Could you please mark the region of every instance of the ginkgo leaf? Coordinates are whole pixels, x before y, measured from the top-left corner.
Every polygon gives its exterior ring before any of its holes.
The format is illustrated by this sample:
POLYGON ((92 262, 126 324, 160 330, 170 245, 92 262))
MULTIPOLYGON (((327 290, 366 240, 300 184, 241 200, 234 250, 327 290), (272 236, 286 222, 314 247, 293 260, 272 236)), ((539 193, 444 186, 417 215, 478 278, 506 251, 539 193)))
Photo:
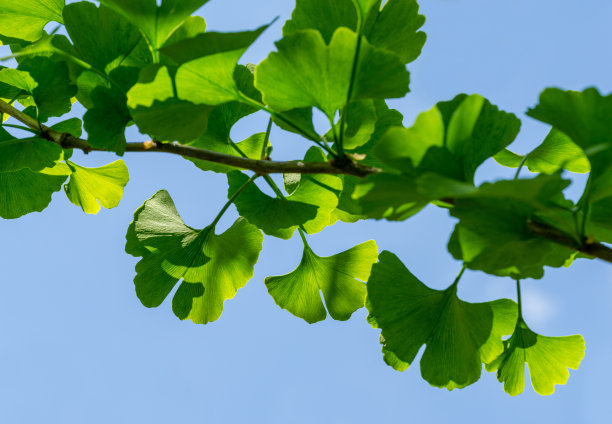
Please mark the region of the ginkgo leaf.
POLYGON ((188 143, 196 139, 203 134, 207 127, 208 119, 213 107, 206 105, 196 105, 190 102, 176 98, 174 94, 174 85, 167 66, 151 65, 140 72, 139 82, 132 87, 127 94, 127 103, 132 117, 142 133, 150 135, 153 139, 163 141, 177 141, 181 143, 188 143))
MULTIPOLYGON (((183 40, 173 51, 179 50, 197 54, 197 58, 182 64, 176 72, 176 88, 178 97, 196 104, 217 105, 228 102, 241 100, 241 92, 234 78, 237 62, 248 48, 269 25, 265 25, 254 31, 247 33, 232 34, 233 36, 209 33, 201 34, 192 40, 183 40), (201 45, 205 47, 199 49, 191 44, 201 45)), ((183 54, 173 56, 176 60, 184 60, 191 59, 183 54)))
POLYGON ((230 299, 252 278, 255 264, 262 248, 263 234, 256 228, 240 217, 224 234, 216 235, 214 225, 198 231, 185 225, 168 193, 163 189, 142 205, 135 213, 127 234, 126 252, 141 259, 136 266, 137 275, 134 280, 137 296, 146 307, 155 307, 160 305, 180 280, 183 280, 173 298, 172 305, 174 313, 181 319, 190 319, 194 322, 204 324, 219 319, 225 300, 230 299))
MULTIPOLYGON (((257 133, 240 142, 235 143, 235 148, 227 141, 223 142, 213 138, 209 138, 202 142, 201 138, 195 141, 198 145, 197 147, 239 157, 241 156, 237 149, 251 159, 259 159, 261 154, 262 147, 265 139, 266 133, 257 133)), ((227 173, 235 170, 239 168, 189 157, 184 157, 197 167, 204 171, 210 171, 218 173, 227 173)))
POLYGON ((484 161, 511 143, 519 131, 520 121, 512 114, 501 111, 479 95, 460 95, 451 101, 438 103, 434 108, 419 115, 411 128, 390 127, 376 144, 369 148, 387 173, 370 175, 358 183, 353 194, 367 216, 378 219, 384 218, 392 220, 405 219, 422 209, 428 202, 457 194, 463 194, 466 190, 466 183, 472 186, 476 170, 484 161))
POLYGON ((361 212, 368 217, 376 219, 385 219, 395 221, 404 220, 414 215, 423 209, 429 203, 430 199, 419 192, 415 180, 412 176, 387 174, 382 173, 380 174, 372 175, 355 187, 351 196, 358 201, 359 207, 361 212))
POLYGON ((495 160, 502 165, 508 167, 517 168, 523 163, 531 172, 544 173, 550 174, 562 169, 577 173, 585 173, 590 171, 590 163, 583 150, 579 147, 568 137, 560 131, 552 129, 542 143, 535 149, 526 155, 519 155, 507 149, 502 150, 494 156, 495 160))
POLYGON ((93 89, 90 94, 92 105, 84 115, 84 127, 88 134, 88 141, 92 146, 122 154, 124 153, 126 144, 125 131, 127 125, 132 119, 127 104, 127 98, 125 94, 138 81, 138 68, 118 67, 109 74, 121 86, 98 86, 93 89))
MULTIPOLYGON (((363 100, 365 101, 351 102, 347 108, 347 119, 346 117, 343 145, 344 149, 351 150, 358 148, 369 141, 376 128, 377 115, 375 106, 373 100, 363 100)), ((326 134, 326 138, 331 141, 337 136, 339 136, 340 126, 337 122, 333 128, 326 134)))
POLYGON ((120 65, 123 61, 134 49, 141 40, 142 36, 138 28, 116 12, 102 5, 98 8, 93 4, 85 2, 79 2, 65 6, 63 13, 66 29, 79 57, 99 71, 108 72, 120 65), (82 24, 87 21, 87 25, 82 24))
POLYGON ((70 100, 76 93, 76 87, 71 82, 67 64, 47 57, 37 57, 21 60, 18 69, 5 68, 0 70, 0 82, 7 84, 20 89, 32 96, 34 102, 43 116, 43 120, 50 116, 60 116, 70 111, 72 105, 70 100))
POLYGON ((336 0, 332 2, 325 0, 297 0, 296 5, 291 15, 291 19, 287 21, 283 27, 283 37, 287 37, 298 31, 308 29, 313 29, 320 32, 325 43, 329 44, 336 29, 340 27, 346 27, 350 29, 355 30, 357 26, 358 15, 352 0, 336 0))
POLYGON ((385 251, 380 254, 378 263, 374 265, 367 286, 369 322, 383 331, 385 357, 390 365, 397 369, 406 369, 405 364, 411 364, 422 346, 427 345, 420 363, 422 377, 433 386, 451 389, 464 387, 477 381, 480 376, 483 362, 490 362, 503 352, 502 337, 511 333, 516 322, 517 314, 516 304, 507 299, 481 303, 468 303, 457 298, 457 283, 442 291, 431 289, 418 280, 393 253, 385 251))
POLYGON ((139 28, 147 40, 152 49, 155 51, 162 47, 175 30, 176 31, 190 15, 203 6, 209 0, 163 0, 158 7, 157 0, 101 0, 100 3, 104 4, 122 15, 139 28))
POLYGON ((532 384, 536 392, 541 395, 551 395, 555 390, 555 385, 564 385, 569 377, 568 368, 577 370, 585 352, 585 341, 581 335, 577 335, 561 337, 548 337, 537 334, 530 330, 521 318, 519 319, 512 337, 504 342, 504 352, 496 359, 486 366, 487 371, 497 371, 497 377, 499 381, 504 383, 504 389, 510 396, 515 396, 523 392, 525 384, 525 364, 527 364, 532 384))
POLYGON ((374 241, 368 241, 341 253, 328 257, 321 257, 315 254, 308 246, 304 247, 303 255, 299 265, 293 272, 281 276, 267 277, 265 281, 268 292, 273 298, 278 306, 311 324, 325 319, 327 315, 325 307, 334 320, 348 320, 355 311, 364 306, 366 294, 366 285, 362 282, 368 279, 372 265, 377 260, 378 250, 374 241), (325 306, 321 299, 321 292, 325 301, 325 306))
MULTIPOLYGON (((269 196, 261 191, 256 185, 251 183, 234 202, 240 214, 267 234, 289 240, 298 226, 302 226, 306 232, 312 234, 320 231, 327 226, 333 224, 332 214, 338 203, 338 197, 342 189, 342 180, 336 175, 303 175, 298 188, 293 193, 282 198, 269 196)), ((239 172, 233 172, 227 175, 230 186, 229 193, 233 193, 249 178, 239 172)), ((321 151, 314 147, 307 152, 304 161, 309 162, 323 161, 324 157, 321 151)))
POLYGON ((23 139, 18 139, 10 135, 4 128, 0 127, 0 173, 5 172, 17 171, 24 168, 28 168, 33 171, 39 171, 45 168, 53 166, 56 161, 60 159, 62 152, 62 148, 57 144, 38 137, 34 137, 23 139))
POLYGON ((426 36, 424 32, 418 30, 424 25, 425 17, 418 14, 419 8, 416 0, 388 0, 381 10, 381 0, 358 0, 358 9, 355 8, 355 2, 351 0, 337 0, 332 2, 325 0, 298 0, 290 20, 283 26, 283 36, 286 37, 300 30, 313 29, 320 32, 325 42, 329 43, 335 30, 340 27, 345 27, 357 32, 358 18, 358 12, 361 17, 362 33, 373 46, 384 49, 397 55, 403 63, 410 63, 418 57, 425 42, 426 36))
POLYGON ((116 207, 123 196, 123 190, 129 179, 128 169, 122 160, 118 160, 110 164, 96 168, 88 168, 80 166, 70 161, 66 161, 72 172, 69 181, 64 187, 65 192, 69 200, 74 204, 81 207, 86 214, 97 214, 101 206, 108 209, 116 207))
MULTIPOLYGON (((312 106, 316 107, 332 119, 337 110, 343 107, 347 100, 358 35, 344 26, 336 30, 328 46, 319 32, 314 30, 302 30, 282 39, 276 44, 278 51, 272 53, 257 66, 255 73, 255 85, 263 94, 263 101, 276 111, 283 111, 312 106)), ((362 40, 360 54, 360 64, 356 70, 355 82, 352 93, 352 100, 402 97, 408 92, 409 74, 397 56, 372 46, 366 40, 362 40)))
POLYGON ((2 12, 0 15, 0 34, 4 36, 30 41, 35 41, 42 37, 44 28, 49 22, 54 21, 63 24, 62 11, 65 5, 65 0, 19 0, 17 1, 3 1, 1 5, 2 12))
POLYGON ((59 191, 67 177, 64 175, 49 175, 36 172, 26 168, 17 171, 0 173, 0 217, 7 219, 15 219, 32 212, 40 212, 48 206, 51 201, 53 193, 59 191))
POLYGON ((419 14, 419 6, 416 0, 388 0, 383 7, 371 28, 366 28, 366 36, 371 44, 379 48, 387 50, 396 54, 401 60, 405 64, 412 62, 419 56, 426 40, 426 34, 421 31, 417 31, 425 24, 425 17, 419 14))
POLYGON ((482 96, 462 94, 447 102, 440 102, 432 109, 419 115, 411 129, 393 128, 384 136, 376 147, 375 154, 380 160, 402 172, 409 173, 415 168, 418 173, 427 172, 436 172, 451 178, 455 178, 466 182, 472 182, 476 169, 486 160, 510 144, 519 132, 520 122, 515 115, 501 111, 482 96))
POLYGON ((594 179, 608 168, 612 162, 612 123, 609 118, 612 114, 612 94, 604 97, 594 88, 589 88, 581 92, 571 91, 565 91, 555 88, 548 88, 541 93, 538 105, 527 112, 529 116, 551 125, 571 138, 571 140, 585 151, 591 163, 594 179))
MULTIPOLYGON (((185 38, 174 43, 169 43, 159 50, 160 52, 178 64, 183 64, 203 57, 240 51, 244 53, 249 46, 254 43, 257 39, 271 24, 266 24, 252 31, 236 32, 232 33, 204 32, 194 35, 193 37, 185 38)), ((216 60, 219 60, 219 55, 216 60)))
POLYGON ((515 278, 543 278, 544 266, 561 267, 572 254, 573 250, 537 235, 529 230, 529 220, 536 219, 537 212, 555 208, 556 201, 562 197, 562 192, 569 182, 561 179, 558 174, 548 176, 543 174, 533 179, 523 179, 484 184, 475 191, 455 200, 455 205, 449 213, 460 220, 455 229, 460 249, 451 251, 456 258, 463 260, 469 268, 500 276, 511 276, 515 278))

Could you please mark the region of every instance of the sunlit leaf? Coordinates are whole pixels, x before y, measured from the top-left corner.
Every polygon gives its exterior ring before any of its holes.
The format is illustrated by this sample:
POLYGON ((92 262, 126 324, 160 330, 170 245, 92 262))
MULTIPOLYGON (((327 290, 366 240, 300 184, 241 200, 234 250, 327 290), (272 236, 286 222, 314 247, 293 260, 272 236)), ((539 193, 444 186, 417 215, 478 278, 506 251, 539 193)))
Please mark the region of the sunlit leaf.
POLYGON ((123 196, 123 190, 129 179, 128 169, 122 160, 118 160, 110 164, 96 168, 86 168, 69 161, 66 162, 72 171, 69 181, 64 187, 65 192, 69 200, 74 204, 81 207, 86 214, 97 214, 101 206, 108 209, 116 207, 123 196))
POLYGON ((368 278, 372 264, 377 260, 378 250, 374 241, 368 241, 341 253, 328 257, 321 257, 315 254, 309 247, 305 246, 300 264, 294 271, 285 275, 266 278, 265 283, 269 293, 280 307, 310 323, 317 322, 327 318, 326 307, 332 317, 337 320, 348 320, 354 311, 364 306, 366 287, 364 283, 368 278), (321 292, 325 301, 325 307, 321 299, 321 292))
MULTIPOLYGON (((335 222, 331 215, 338 204, 338 197, 342 189, 342 181, 338 176, 321 174, 322 175, 302 175, 298 187, 293 193, 282 198, 269 196, 261 191, 257 186, 253 184, 246 188, 236 200, 235 204, 240 214, 267 234, 285 239, 290 239, 296 228, 301 225, 308 233, 316 233, 335 222)), ((248 179, 243 173, 234 172, 227 175, 230 186, 229 192, 232 193, 248 179)), ((310 148, 304 159, 304 162, 312 162, 324 160, 323 154, 317 148, 310 148)))
POLYGON ((66 179, 66 175, 48 175, 32 171, 28 167, 17 171, 0 173, 0 217, 7 219, 15 219, 32 212, 40 212, 46 208, 51 201, 52 194, 60 190, 63 183, 66 179))
POLYGON ((213 225, 199 231, 187 226, 180 217, 168 193, 162 190, 146 202, 135 213, 127 234, 126 252, 141 259, 136 266, 137 274, 134 281, 138 297, 146 307, 158 307, 181 279, 182 281, 172 300, 173 312, 181 319, 190 319, 194 322, 204 324, 219 319, 225 300, 230 299, 252 278, 257 260, 262 247, 263 236, 259 230, 241 218, 222 234, 216 235, 213 225))
POLYGON ((63 23, 62 10, 65 4, 65 0, 4 0, 0 2, 1 13, 0 14, 0 35, 30 41, 34 41, 40 38, 43 34, 43 29, 49 22, 54 21, 59 23, 63 23))
POLYGON ((163 0, 158 7, 157 0, 101 0, 100 2, 126 17, 131 22, 138 27, 148 41, 152 49, 156 50, 162 47, 175 30, 176 31, 190 15, 203 6, 209 0, 163 0))
POLYGON ((568 368, 577 370, 585 353, 585 343, 583 337, 579 335, 560 337, 548 337, 537 334, 530 330, 521 318, 518 323, 512 337, 504 343, 504 352, 494 361, 486 366, 487 371, 497 371, 497 377, 499 381, 504 383, 504 389, 510 396, 515 396, 523 392, 525 383, 525 364, 527 364, 532 384, 536 392, 541 395, 551 395, 555 390, 555 385, 566 383, 569 377, 568 368))
POLYGON ((109 71, 122 64, 123 60, 133 51, 142 38, 140 31, 122 16, 104 6, 97 7, 93 4, 85 2, 79 2, 66 6, 63 13, 66 29, 80 58, 100 71, 109 71))
POLYGON ((508 299, 482 303, 467 303, 458 298, 456 283, 442 291, 431 289, 417 279, 394 254, 384 251, 373 268, 367 285, 368 293, 369 322, 382 330, 386 363, 401 371, 412 363, 422 346, 426 345, 420 364, 422 377, 432 385, 449 389, 466 387, 480 379, 482 364, 493 360, 503 352, 502 337, 511 333, 517 318, 516 304, 508 299))
MULTIPOLYGON (((255 85, 263 94, 264 102, 277 111, 283 111, 312 106, 316 107, 332 118, 337 110, 343 107, 347 99, 357 40, 357 34, 343 27, 337 29, 328 46, 319 32, 314 30, 303 30, 284 38, 275 44, 279 52, 272 52, 255 70, 255 85)), ((409 75, 404 66, 395 55, 377 49, 363 39, 360 54, 362 65, 358 66, 351 99, 379 99, 393 97, 401 97, 408 92, 409 75)))

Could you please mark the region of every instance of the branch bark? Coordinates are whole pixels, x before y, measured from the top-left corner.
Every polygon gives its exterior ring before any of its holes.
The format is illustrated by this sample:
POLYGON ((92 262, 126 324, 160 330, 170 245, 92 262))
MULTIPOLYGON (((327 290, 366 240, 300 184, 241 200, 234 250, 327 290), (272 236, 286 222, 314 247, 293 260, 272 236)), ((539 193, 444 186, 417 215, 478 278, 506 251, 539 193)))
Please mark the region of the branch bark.
MULTIPOLYGON (((342 174, 363 177, 380 171, 379 169, 366 166, 346 156, 341 160, 325 162, 277 161, 250 159, 184 145, 176 143, 164 143, 156 141, 147 141, 145 142, 129 142, 126 146, 126 152, 163 152, 222 164, 242 169, 250 170, 259 174, 282 173, 315 174, 342 174)), ((92 146, 85 140, 66 133, 62 133, 40 124, 34 119, 0 99, 0 112, 11 116, 34 130, 39 131, 42 137, 65 148, 79 149, 87 153, 94 151, 107 151, 92 146)))

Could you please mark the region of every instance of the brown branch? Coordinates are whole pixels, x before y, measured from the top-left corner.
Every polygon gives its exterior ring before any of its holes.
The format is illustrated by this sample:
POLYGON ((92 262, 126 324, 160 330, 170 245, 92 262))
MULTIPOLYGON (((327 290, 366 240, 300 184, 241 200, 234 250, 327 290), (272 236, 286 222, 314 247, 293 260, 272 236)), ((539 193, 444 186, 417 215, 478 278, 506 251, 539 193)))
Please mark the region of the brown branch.
MULTIPOLYGON (((155 141, 148 141, 144 142, 131 142, 126 145, 126 152, 164 152, 226 165, 242 169, 250 170, 260 174, 279 173, 322 174, 342 174, 363 177, 380 171, 379 169, 366 166, 346 157, 341 161, 317 162, 289 161, 273 161, 244 158, 209 150, 173 143, 163 143, 155 141)), ((11 116, 34 130, 39 131, 42 137, 65 148, 79 149, 87 153, 94 151, 107 151, 92 146, 85 140, 66 133, 59 132, 43 125, 39 126, 36 120, 13 107, 0 99, 0 112, 11 116)))
POLYGON ((557 229, 542 223, 531 220, 528 220, 528 229, 535 234, 558 244, 566 246, 590 256, 598 258, 610 263, 612 263, 612 248, 591 239, 586 239, 580 244, 572 237, 557 229))
MULTIPOLYGON (((249 159, 174 143, 162 143, 153 141, 127 143, 126 152, 164 152, 250 170, 260 174, 277 173, 324 174, 343 174, 361 177, 380 172, 380 170, 362 165, 345 156, 342 161, 330 162, 274 161, 249 159)), ((558 244, 564 245, 588 255, 612 263, 612 249, 604 244, 586 239, 579 245, 575 239, 559 230, 539 222, 529 221, 528 226, 533 233, 558 244)), ((43 125, 39 128, 39 122, 0 99, 0 113, 5 113, 13 117, 29 127, 40 132, 42 137, 59 145, 64 148, 76 148, 88 153, 92 151, 106 151, 91 146, 87 141, 73 136, 69 134, 56 131, 43 125)), ((456 201, 452 198, 446 198, 441 201, 452 204, 456 201)))

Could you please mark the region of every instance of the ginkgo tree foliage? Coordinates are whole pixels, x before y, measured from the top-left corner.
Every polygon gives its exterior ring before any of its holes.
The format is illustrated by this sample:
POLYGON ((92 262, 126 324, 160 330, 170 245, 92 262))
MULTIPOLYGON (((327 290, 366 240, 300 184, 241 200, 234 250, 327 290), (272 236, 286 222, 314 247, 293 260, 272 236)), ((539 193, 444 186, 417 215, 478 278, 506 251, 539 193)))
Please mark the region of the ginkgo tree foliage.
POLYGON ((424 21, 416 0, 298 0, 274 51, 258 64, 241 64, 243 54, 274 21, 237 33, 207 32, 205 19, 194 15, 208 0, 106 0, 65 4, 64 0, 0 0, 0 42, 10 47, 16 68, 0 66, 0 217, 11 220, 47 208, 54 193, 63 189, 69 201, 90 215, 118 205, 130 176, 122 158, 99 168, 87 168, 72 160, 72 150, 113 152, 120 157, 129 152, 165 152, 182 156, 204 172, 227 174, 228 200, 208 227, 196 230, 183 220, 169 193, 161 188, 136 210, 126 236, 126 252, 137 258, 134 281, 135 293, 146 308, 169 302, 176 317, 203 325, 220 319, 225 303, 252 279, 265 237, 300 238, 304 244, 301 260, 290 273, 265 277, 267 291, 279 307, 310 324, 328 319, 347 320, 360 308, 367 307, 369 324, 379 329, 382 358, 392 368, 403 372, 418 360, 422 377, 433 386, 450 389, 467 387, 479 380, 483 369, 494 372, 508 394, 517 395, 525 389, 525 363, 535 392, 546 395, 568 380, 570 369, 578 369, 586 348, 581 335, 558 337, 533 333, 521 312, 520 280, 543 277, 546 267, 570 267, 575 260, 612 258, 612 179, 612 97, 592 88, 579 92, 548 87, 526 115, 550 126, 550 133, 525 156, 508 149, 520 131, 521 119, 477 94, 465 93, 438 102, 406 126, 402 115, 385 102, 408 95, 412 82, 408 68, 425 46, 424 21), (429 205, 445 209, 456 224, 447 247, 457 262, 458 278, 442 291, 421 282, 397 256, 370 240, 324 258, 309 246, 308 237, 339 221, 349 223, 369 219, 399 221, 408 219, 429 205), (517 298, 471 303, 460 299, 457 289, 466 268, 517 281, 517 298), (291 161, 274 161, 274 132, 289 131, 304 137, 304 155, 291 161), (516 168, 516 178, 474 184, 475 171, 490 157, 502 166, 516 168), (269 114, 269 124, 242 141, 230 138, 233 125, 253 113, 269 114), (564 197, 569 173, 589 173, 583 195, 576 203, 564 197), (223 232, 216 225, 232 204, 241 216, 223 232), (125 132, 132 125, 151 138, 146 142, 127 142, 125 132), (62 119, 78 101, 86 111, 81 118, 62 119), (317 112, 328 121, 328 130, 319 133, 312 122, 317 112), (29 131, 29 138, 16 137, 15 130, 29 131), (537 175, 520 175, 524 166, 537 175))

